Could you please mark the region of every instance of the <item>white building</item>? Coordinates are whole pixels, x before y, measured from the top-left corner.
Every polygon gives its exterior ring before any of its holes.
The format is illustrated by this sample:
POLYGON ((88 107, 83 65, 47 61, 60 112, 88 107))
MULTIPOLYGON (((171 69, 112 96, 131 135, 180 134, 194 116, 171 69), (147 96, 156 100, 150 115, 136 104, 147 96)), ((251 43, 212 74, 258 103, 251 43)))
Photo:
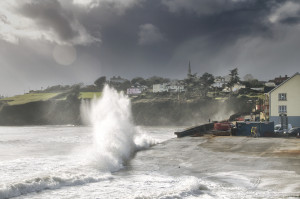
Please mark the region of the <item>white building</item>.
POLYGON ((226 84, 225 79, 225 77, 219 77, 221 76, 217 77, 216 77, 213 84, 211 86, 215 88, 223 88, 224 84, 226 84))
POLYGON ((142 93, 144 91, 148 89, 148 87, 144 85, 141 85, 137 83, 135 84, 133 84, 135 85, 127 89, 127 95, 138 95, 142 93))
POLYGON ((276 84, 273 82, 267 82, 266 81, 265 86, 270 87, 276 87, 276 84))
POLYGON ((288 121, 289 124, 292 124, 292 126, 296 126, 300 127, 300 100, 299 102, 300 96, 300 74, 298 73, 297 73, 276 87, 268 93, 269 99, 269 119, 270 121, 274 121, 275 125, 281 123, 281 114, 286 114, 288 121))
POLYGON ((184 86, 177 83, 164 83, 162 84, 154 84, 153 87, 153 93, 166 92, 181 92, 185 91, 184 86))
POLYGON ((175 92, 178 93, 176 92, 181 92, 185 91, 184 86, 176 83, 172 84, 171 84, 167 86, 168 88, 168 92, 175 92))
POLYGON ((127 95, 138 95, 142 93, 143 89, 142 88, 132 87, 130 88, 128 88, 127 91, 127 95))
POLYGON ((164 84, 154 84, 153 87, 153 93, 166 92, 168 92, 168 84, 166 83, 162 83, 164 84))

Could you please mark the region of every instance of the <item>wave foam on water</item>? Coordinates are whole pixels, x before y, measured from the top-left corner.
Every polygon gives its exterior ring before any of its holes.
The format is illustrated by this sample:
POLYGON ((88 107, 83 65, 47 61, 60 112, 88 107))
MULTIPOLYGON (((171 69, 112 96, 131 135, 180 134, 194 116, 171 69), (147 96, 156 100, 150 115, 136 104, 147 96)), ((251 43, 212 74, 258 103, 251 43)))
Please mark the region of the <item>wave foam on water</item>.
POLYGON ((198 178, 191 176, 183 176, 178 178, 174 178, 165 176, 161 179, 157 177, 152 180, 146 180, 146 185, 143 186, 143 190, 141 187, 140 189, 134 196, 134 198, 138 199, 145 198, 198 198, 200 195, 205 198, 210 192, 210 191, 206 185, 204 185, 202 181, 198 178), (155 189, 152 188, 155 187, 155 189), (154 183, 155 185, 152 184, 154 183))
POLYGON ((130 99, 121 92, 120 93, 106 85, 104 89, 103 94, 100 99, 93 99, 89 105, 83 104, 82 111, 87 118, 84 120, 93 125, 93 148, 90 154, 91 164, 98 168, 99 170, 112 172, 117 171, 122 168, 125 162, 129 160, 134 152, 141 149, 147 148, 157 143, 154 139, 147 135, 134 125, 131 112, 131 104, 130 99))
POLYGON ((95 177, 84 175, 85 174, 79 175, 75 175, 61 174, 61 176, 60 177, 56 176, 38 177, 30 180, 22 181, 24 182, 13 183, 6 185, 0 186, 0 199, 5 199, 13 197, 15 197, 27 194, 34 192, 37 192, 49 189, 51 190, 56 189, 67 186, 72 186, 81 185, 89 183, 94 183, 102 181, 111 179, 111 175, 103 175, 99 177, 95 177))

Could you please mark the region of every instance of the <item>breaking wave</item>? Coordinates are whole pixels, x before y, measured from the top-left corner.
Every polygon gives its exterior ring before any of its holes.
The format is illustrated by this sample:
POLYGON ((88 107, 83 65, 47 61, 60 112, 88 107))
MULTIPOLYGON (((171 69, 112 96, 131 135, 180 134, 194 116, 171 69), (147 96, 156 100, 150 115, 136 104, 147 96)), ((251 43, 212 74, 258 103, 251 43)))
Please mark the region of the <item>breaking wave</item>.
POLYGON ((122 93, 119 93, 115 90, 105 86, 102 97, 98 99, 94 99, 89 103, 83 103, 81 108, 82 114, 86 117, 86 121, 92 125, 93 129, 93 140, 91 150, 87 150, 88 156, 88 165, 83 161, 75 159, 72 162, 73 166, 78 167, 77 171, 68 170, 69 166, 64 172, 52 174, 40 177, 32 178, 28 180, 8 183, 0 185, 0 199, 3 199, 20 196, 34 192, 39 192, 45 190, 49 190, 60 189, 61 187, 81 185, 89 183, 93 183, 111 179, 112 178, 110 172, 117 171, 123 167, 125 163, 129 160, 135 152, 150 147, 158 142, 152 138, 135 125, 132 120, 131 111, 131 103, 129 98, 122 93), (82 167, 87 167, 89 175, 78 171, 83 169, 82 167), (91 164, 96 170, 90 167, 91 164))
POLYGON ((150 147, 157 142, 134 125, 131 112, 131 103, 129 98, 122 92, 120 93, 106 85, 104 89, 103 94, 99 99, 94 98, 89 105, 83 103, 82 111, 84 116, 88 117, 84 120, 89 122, 93 127, 93 148, 90 157, 93 165, 102 171, 114 172, 122 168, 125 162, 129 160, 133 153, 138 150, 150 147))
POLYGON ((95 177, 84 175, 85 174, 79 175, 71 175, 63 174, 59 176, 61 177, 55 176, 39 177, 21 182, 13 183, 6 185, 0 186, 0 199, 5 199, 19 196, 24 195, 29 193, 42 191, 48 189, 52 190, 67 186, 72 186, 81 185, 89 183, 94 183, 102 181, 111 179, 112 177, 109 175, 103 175, 99 177, 95 177))

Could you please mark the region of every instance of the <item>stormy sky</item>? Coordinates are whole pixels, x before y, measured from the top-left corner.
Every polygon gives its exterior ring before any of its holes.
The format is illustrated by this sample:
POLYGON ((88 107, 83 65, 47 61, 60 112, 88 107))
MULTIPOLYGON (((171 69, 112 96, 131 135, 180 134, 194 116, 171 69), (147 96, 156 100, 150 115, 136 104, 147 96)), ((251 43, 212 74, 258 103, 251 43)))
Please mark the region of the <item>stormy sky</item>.
POLYGON ((58 84, 70 84, 79 83, 92 84, 97 77, 118 75, 130 79, 137 76, 150 77, 155 75, 171 78, 183 79, 186 75, 189 61, 191 62, 192 72, 200 74, 208 72, 214 75, 227 75, 230 69, 237 67, 241 78, 248 73, 261 80, 267 80, 280 75, 292 75, 299 71, 300 55, 300 1, 296 0, 39 0, 0 0, 0 95, 7 96, 26 92, 30 89, 39 89, 58 84))

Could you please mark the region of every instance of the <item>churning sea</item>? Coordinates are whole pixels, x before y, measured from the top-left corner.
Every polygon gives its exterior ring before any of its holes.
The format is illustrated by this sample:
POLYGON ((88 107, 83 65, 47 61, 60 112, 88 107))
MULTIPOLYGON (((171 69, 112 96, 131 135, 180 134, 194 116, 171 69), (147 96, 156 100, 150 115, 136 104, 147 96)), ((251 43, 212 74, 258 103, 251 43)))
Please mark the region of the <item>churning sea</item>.
POLYGON ((300 194, 299 186, 300 182, 299 175, 292 171, 284 170, 267 170, 269 164, 276 168, 281 168, 277 159, 257 158, 250 155, 246 157, 236 154, 229 154, 218 152, 201 147, 201 143, 210 142, 205 138, 190 138, 176 139, 173 132, 183 129, 178 127, 145 127, 135 126, 132 121, 130 100, 124 95, 106 87, 102 97, 82 106, 82 114, 87 122, 88 126, 36 126, 14 127, 0 127, 0 199, 9 198, 47 199, 60 198, 101 198, 105 199, 112 198, 164 198, 239 198, 297 198, 300 194))
MULTIPOLYGON (((180 196, 183 193, 192 196, 194 191, 197 191, 199 183, 195 177, 189 177, 175 178, 171 176, 166 176, 153 170, 136 170, 128 168, 130 159, 121 162, 122 165, 118 165, 117 160, 112 157, 115 154, 108 154, 107 157, 98 157, 102 160, 97 160, 97 155, 93 154, 94 150, 92 127, 54 126, 34 126, 30 127, 0 127, 0 199, 13 197, 26 198, 152 198, 180 196), (107 167, 98 167, 97 163, 101 164, 101 161, 115 161, 114 164, 106 164, 107 167)), ((149 136, 151 135, 153 143, 160 143, 173 137, 173 132, 177 129, 171 128, 139 127, 140 131, 147 132, 149 136)), ((143 168, 143 162, 136 159, 136 165, 143 168)), ((154 159, 155 157, 149 155, 149 159, 154 159)))

